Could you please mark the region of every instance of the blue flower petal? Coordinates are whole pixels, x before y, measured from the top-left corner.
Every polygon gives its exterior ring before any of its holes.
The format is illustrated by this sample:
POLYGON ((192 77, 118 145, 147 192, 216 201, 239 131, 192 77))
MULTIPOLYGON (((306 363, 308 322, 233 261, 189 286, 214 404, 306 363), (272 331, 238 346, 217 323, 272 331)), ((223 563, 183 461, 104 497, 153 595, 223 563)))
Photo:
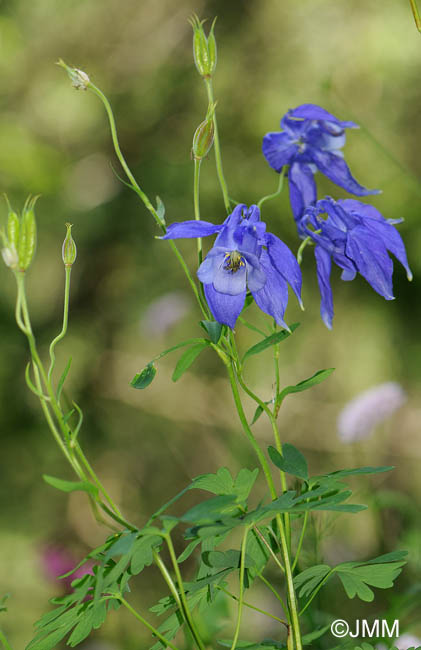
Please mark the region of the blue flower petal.
POLYGON ((263 249, 260 262, 266 276, 266 282, 263 288, 256 291, 250 288, 256 303, 261 310, 274 318, 278 325, 288 329, 288 327, 284 321, 284 315, 288 301, 288 288, 287 283, 281 275, 276 270, 272 265, 270 258, 267 252, 263 249))
POLYGON ((213 315, 216 320, 221 323, 227 325, 232 329, 234 328, 237 319, 244 305, 246 292, 233 296, 218 292, 214 288, 212 284, 204 284, 204 290, 206 299, 213 315))
POLYGON ((319 120, 331 122, 345 128, 360 128, 357 124, 351 121, 342 121, 318 105, 310 104, 303 104, 288 112, 291 117, 312 120, 319 120))
POLYGON ((320 311, 322 319, 326 326, 330 329, 332 329, 332 323, 334 314, 332 290, 330 284, 331 262, 330 254, 320 246, 317 245, 314 250, 317 267, 317 275, 321 299, 320 311))
POLYGON ((294 162, 290 167, 288 173, 290 200, 292 210, 295 220, 298 221, 303 215, 305 208, 315 202, 317 198, 317 193, 316 184, 314 178, 314 174, 309 164, 302 164, 294 162))
POLYGON ((168 239, 191 238, 204 237, 218 233, 224 228, 224 224, 215 225, 206 221, 196 220, 191 220, 187 221, 174 223, 169 226, 165 235, 160 238, 165 240, 168 239))
POLYGON ((214 246, 209 252, 205 258, 197 271, 197 275, 200 281, 204 284, 211 283, 213 280, 214 274, 216 269, 223 263, 225 255, 226 249, 214 246))
MULTIPOLYGON (((343 200, 338 202, 343 208, 356 213, 361 217, 365 217, 363 221, 363 225, 373 232, 376 237, 380 237, 386 247, 400 262, 404 267, 406 271, 408 279, 412 280, 412 273, 408 263, 405 247, 399 232, 394 228, 390 221, 387 221, 379 211, 375 207, 356 200, 343 200)), ((398 220, 393 220, 394 223, 398 220)))
POLYGON ((215 270, 213 277, 213 286, 216 291, 231 296, 235 296, 246 291, 246 282, 247 278, 246 265, 245 263, 235 271, 226 268, 226 258, 222 259, 220 265, 215 270))
POLYGON ((298 152, 299 150, 298 145, 294 143, 289 134, 285 132, 272 132, 265 135, 263 140, 262 149, 264 155, 270 166, 278 172, 281 172, 283 166, 290 163, 298 152))
POLYGON ((375 237, 363 226, 356 226, 348 235, 347 243, 345 252, 348 257, 353 260, 359 272, 367 281, 377 293, 381 295, 387 300, 391 300, 394 298, 393 293, 392 278, 393 270, 393 263, 387 252, 387 250, 381 239, 375 237))
POLYGON ((270 260, 273 266, 290 285, 302 306, 301 294, 302 278, 300 267, 295 257, 287 246, 281 240, 271 233, 266 233, 265 240, 267 247, 270 260))
POLYGON ((330 151, 324 151, 315 148, 311 150, 312 159, 320 171, 324 174, 333 182, 349 192, 358 196, 362 196, 381 193, 379 190, 370 190, 359 184, 352 175, 348 166, 344 159, 339 155, 330 151))

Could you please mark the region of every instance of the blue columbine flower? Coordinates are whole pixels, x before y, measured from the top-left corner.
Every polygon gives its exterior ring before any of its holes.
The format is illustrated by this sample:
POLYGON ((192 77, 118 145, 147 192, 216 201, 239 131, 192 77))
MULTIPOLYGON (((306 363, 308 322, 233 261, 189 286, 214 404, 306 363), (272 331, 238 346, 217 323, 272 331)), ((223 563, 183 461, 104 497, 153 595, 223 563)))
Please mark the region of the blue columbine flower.
POLYGON ((358 272, 364 277, 374 290, 388 300, 394 299, 392 282, 393 262, 388 253, 392 253, 406 269, 408 279, 412 280, 412 274, 408 264, 405 248, 400 235, 393 224, 400 223, 402 219, 386 220, 376 208, 353 199, 334 201, 330 196, 318 201, 315 205, 307 208, 299 224, 299 231, 302 237, 310 236, 315 243, 315 254, 318 280, 321 296, 321 316, 327 327, 331 328, 334 311, 332 293, 330 284, 331 260, 343 269, 341 278, 346 281, 353 280, 358 272))
POLYGON ((265 135, 263 141, 263 153, 271 167, 280 173, 284 165, 290 165, 288 175, 291 205, 295 220, 300 219, 306 206, 314 204, 317 198, 317 193, 314 175, 317 170, 323 173, 332 181, 352 194, 359 196, 379 193, 377 190, 369 190, 358 183, 352 175, 341 151, 346 139, 345 128, 359 128, 355 122, 338 120, 335 116, 317 105, 303 104, 288 112, 281 121, 282 132, 272 132, 265 135))
POLYGON ((288 300, 288 282, 301 303, 301 270, 294 256, 287 246, 274 235, 266 232, 266 224, 260 220, 260 211, 255 204, 248 208, 243 204, 239 204, 221 225, 216 225, 200 220, 175 223, 170 225, 163 239, 192 238, 218 234, 213 246, 200 266, 197 273, 198 277, 203 284, 206 298, 214 318, 219 322, 233 328, 244 305, 247 289, 251 292, 260 309, 274 318, 279 325, 286 327, 284 316, 288 300))

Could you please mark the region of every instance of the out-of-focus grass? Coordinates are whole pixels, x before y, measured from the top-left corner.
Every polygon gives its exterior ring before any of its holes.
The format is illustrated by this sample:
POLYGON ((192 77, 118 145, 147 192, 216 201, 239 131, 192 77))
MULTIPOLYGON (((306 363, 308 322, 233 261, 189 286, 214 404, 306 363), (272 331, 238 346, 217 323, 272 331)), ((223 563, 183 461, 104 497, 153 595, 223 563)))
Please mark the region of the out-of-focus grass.
MULTIPOLYGON (((332 379, 310 392, 289 397, 281 415, 281 435, 307 452, 315 472, 360 463, 397 465, 394 475, 363 486, 361 497, 373 497, 374 514, 339 520, 324 548, 330 562, 405 546, 412 551, 410 569, 397 584, 401 591, 419 579, 419 520, 385 496, 393 488, 420 507, 419 441, 421 365, 419 279, 421 270, 419 217, 421 160, 419 154, 421 138, 419 72, 421 43, 406 2, 359 0, 349 3, 332 0, 228 2, 205 0, 155 1, 76 0, 66 3, 14 1, 0 6, 0 182, 17 207, 30 192, 43 194, 37 206, 39 230, 38 254, 28 277, 31 311, 43 354, 60 327, 63 275, 60 253, 65 221, 72 221, 79 254, 73 275, 69 336, 59 349, 59 363, 74 357, 67 392, 83 406, 86 419, 81 438, 98 472, 132 518, 138 522, 196 475, 226 464, 236 471, 243 462, 252 467, 256 462, 241 435, 220 364, 209 353, 175 386, 170 379, 175 357, 161 361, 156 382, 143 394, 128 387, 129 380, 154 354, 183 338, 200 335, 199 314, 191 301, 183 321, 159 336, 141 324, 149 304, 170 290, 189 296, 184 277, 164 242, 155 240, 156 228, 135 195, 117 180, 109 163, 121 174, 112 151, 103 108, 92 94, 73 90, 63 72, 52 64, 60 57, 86 70, 108 95, 114 107, 123 150, 138 179, 150 195, 160 194, 166 205, 168 222, 192 217, 192 165, 189 154, 193 131, 206 112, 205 91, 192 63, 189 15, 195 10, 202 18, 217 15, 218 62, 215 87, 225 169, 231 196, 250 204, 276 188, 277 177, 260 154, 263 133, 276 129, 283 112, 302 102, 318 103, 344 119, 355 119, 363 128, 349 133, 345 153, 355 176, 366 186, 382 188, 383 195, 369 199, 389 218, 406 218, 400 227, 416 279, 410 286, 398 265, 395 272, 396 301, 387 304, 360 278, 349 285, 334 272, 335 319, 333 332, 326 331, 318 315, 319 301, 312 250, 306 250, 303 262, 305 314, 291 302, 287 320, 303 322, 297 333, 282 346, 281 382, 293 384, 323 367, 337 367, 332 379), (388 379, 402 383, 410 396, 407 405, 389 424, 355 449, 339 444, 334 423, 341 406, 361 389, 388 379), (390 505, 383 515, 378 515, 374 496, 390 505)), ((0 590, 11 592, 10 611, 3 624, 16 649, 31 637, 31 624, 58 588, 45 580, 40 567, 40 547, 51 538, 81 554, 103 539, 84 501, 57 494, 42 482, 40 474, 70 475, 47 432, 35 399, 24 387, 25 343, 13 322, 14 289, 10 272, 0 266, 0 429, 2 437, 0 571, 0 590)), ((298 244, 286 194, 263 207, 268 226, 296 251, 298 244)), ((225 215, 211 155, 202 167, 202 216, 214 222, 225 215)), ((138 634, 125 618, 113 617, 103 632, 120 648, 138 647, 138 634)), ((251 361, 247 376, 256 388, 270 395, 270 355, 251 361)), ((144 602, 163 593, 153 574, 137 597, 144 602)), ((344 193, 319 176, 320 192, 344 197, 344 193)), ((260 440, 270 442, 270 433, 262 417, 255 429, 260 440)), ((183 241, 180 245, 194 270, 195 246, 183 241)), ((237 328, 241 348, 254 342, 252 333, 237 328)), ((253 306, 249 315, 258 323, 261 317, 253 306)), ((380 593, 378 611, 388 603, 380 593)), ((338 597, 337 614, 345 605, 338 597)))

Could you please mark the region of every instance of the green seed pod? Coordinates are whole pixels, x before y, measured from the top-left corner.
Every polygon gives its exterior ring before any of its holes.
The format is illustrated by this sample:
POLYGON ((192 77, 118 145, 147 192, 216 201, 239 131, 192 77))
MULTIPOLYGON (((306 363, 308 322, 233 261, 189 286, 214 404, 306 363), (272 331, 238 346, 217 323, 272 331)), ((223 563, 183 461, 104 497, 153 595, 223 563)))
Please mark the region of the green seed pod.
POLYGON ((190 21, 193 29, 193 54, 196 67, 200 75, 204 78, 209 78, 212 76, 216 66, 216 43, 214 33, 215 19, 212 25, 208 39, 205 34, 203 27, 203 22, 199 20, 197 16, 193 16, 190 21))
POLYGON ((208 154, 213 144, 214 136, 214 129, 213 114, 212 116, 203 121, 197 128, 193 138, 192 152, 195 160, 201 160, 208 154))
POLYGON ((19 219, 16 213, 10 210, 8 217, 7 228, 7 235, 9 246, 14 247, 16 251, 18 247, 19 236, 19 232, 20 226, 19 219))
POLYGON ((214 29, 216 18, 215 18, 212 24, 210 32, 208 38, 208 51, 209 59, 210 75, 212 76, 215 70, 217 61, 217 50, 216 41, 214 33, 214 29))
POLYGON ((28 200, 24 208, 19 230, 18 253, 20 269, 25 271, 31 263, 34 256, 36 245, 36 222, 34 208, 36 201, 38 197, 35 197, 30 200, 28 200))
POLYGON ((62 256, 63 262, 66 267, 71 267, 76 259, 77 254, 77 250, 75 242, 71 234, 72 224, 66 223, 67 232, 62 248, 62 256))

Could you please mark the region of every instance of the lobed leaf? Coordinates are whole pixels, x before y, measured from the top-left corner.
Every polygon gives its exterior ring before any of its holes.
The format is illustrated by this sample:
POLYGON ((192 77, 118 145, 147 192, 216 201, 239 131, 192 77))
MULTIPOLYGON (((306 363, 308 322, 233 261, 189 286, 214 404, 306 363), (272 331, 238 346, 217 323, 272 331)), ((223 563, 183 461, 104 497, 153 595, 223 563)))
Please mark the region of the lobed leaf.
POLYGON ((282 447, 282 455, 273 446, 269 446, 268 451, 270 457, 273 463, 282 471, 295 476, 304 480, 308 479, 308 468, 306 459, 300 451, 294 446, 288 443, 284 443, 282 447))

